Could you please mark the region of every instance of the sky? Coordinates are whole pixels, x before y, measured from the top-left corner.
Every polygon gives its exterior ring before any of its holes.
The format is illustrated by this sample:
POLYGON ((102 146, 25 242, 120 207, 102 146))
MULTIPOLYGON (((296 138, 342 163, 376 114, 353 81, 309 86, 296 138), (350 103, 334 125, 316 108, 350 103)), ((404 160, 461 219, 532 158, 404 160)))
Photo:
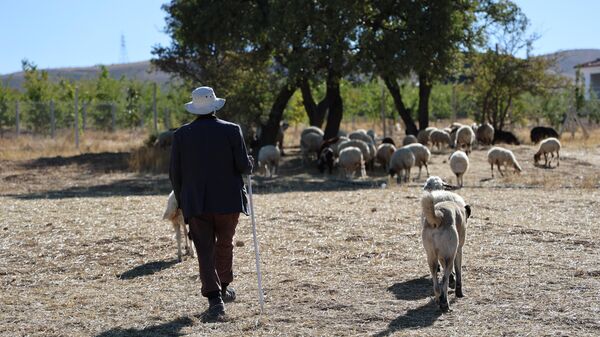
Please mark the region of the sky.
MULTIPOLYGON (((170 45, 170 39, 164 32, 166 14, 160 7, 166 0, 0 0, 0 75, 21 71, 21 59, 27 59, 42 69, 64 67, 74 67, 121 63, 122 58, 121 37, 124 36, 127 61, 132 62, 150 60, 152 45, 170 45)), ((600 11, 600 0, 515 0, 531 21, 531 31, 540 34, 541 38, 534 43, 533 55, 544 54, 566 49, 582 49, 593 48, 600 49, 600 20, 597 15, 600 11)))

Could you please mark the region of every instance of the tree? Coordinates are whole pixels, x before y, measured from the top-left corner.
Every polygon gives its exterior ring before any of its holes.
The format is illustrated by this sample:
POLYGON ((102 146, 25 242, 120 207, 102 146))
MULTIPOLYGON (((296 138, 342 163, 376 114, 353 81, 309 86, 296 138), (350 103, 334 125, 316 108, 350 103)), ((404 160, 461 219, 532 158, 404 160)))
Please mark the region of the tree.
POLYGON ((115 105, 119 100, 121 89, 121 84, 122 80, 116 80, 110 77, 108 70, 105 66, 101 66, 96 83, 94 102, 95 107, 91 112, 91 116, 96 126, 104 130, 108 130, 112 127, 113 110, 117 108, 115 105))
POLYGON ((4 128, 8 127, 14 123, 14 117, 10 111, 10 105, 17 95, 7 86, 5 86, 0 80, 0 137, 3 137, 4 133, 4 128))
POLYGON ((39 132, 44 131, 50 123, 49 102, 51 98, 51 84, 46 71, 38 71, 37 66, 28 60, 23 60, 22 65, 25 81, 23 85, 25 90, 24 96, 29 105, 25 115, 24 119, 34 132, 39 132))

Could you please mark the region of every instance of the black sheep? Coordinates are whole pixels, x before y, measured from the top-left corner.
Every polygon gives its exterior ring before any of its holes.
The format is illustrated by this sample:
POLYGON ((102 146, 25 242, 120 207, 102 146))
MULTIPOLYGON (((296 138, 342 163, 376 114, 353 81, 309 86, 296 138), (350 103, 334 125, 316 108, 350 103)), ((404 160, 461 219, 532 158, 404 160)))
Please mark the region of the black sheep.
POLYGON ((530 135, 531 140, 534 144, 539 142, 544 139, 552 137, 559 139, 559 136, 556 130, 550 127, 538 126, 536 127, 535 127, 531 130, 530 135))
POLYGON ((493 144, 499 143, 503 143, 516 145, 520 145, 520 142, 514 134, 510 132, 498 130, 495 130, 494 135, 493 144))

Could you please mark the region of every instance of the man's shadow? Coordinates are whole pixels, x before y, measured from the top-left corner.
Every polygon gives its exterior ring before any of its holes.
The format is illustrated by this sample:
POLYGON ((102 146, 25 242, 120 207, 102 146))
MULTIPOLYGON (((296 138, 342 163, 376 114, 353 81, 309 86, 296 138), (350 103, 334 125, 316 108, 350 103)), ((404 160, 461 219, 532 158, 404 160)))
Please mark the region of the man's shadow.
POLYGON ((172 321, 160 324, 149 326, 142 329, 131 328, 125 329, 119 327, 108 330, 96 335, 96 337, 140 337, 153 336, 168 337, 183 336, 183 334, 179 331, 185 327, 193 325, 193 320, 188 317, 181 317, 172 321))
POLYGON ((132 279, 143 276, 151 275, 155 273, 163 270, 169 268, 178 263, 178 259, 171 259, 173 260, 168 260, 149 262, 139 266, 133 268, 116 276, 120 279, 127 280, 132 279))

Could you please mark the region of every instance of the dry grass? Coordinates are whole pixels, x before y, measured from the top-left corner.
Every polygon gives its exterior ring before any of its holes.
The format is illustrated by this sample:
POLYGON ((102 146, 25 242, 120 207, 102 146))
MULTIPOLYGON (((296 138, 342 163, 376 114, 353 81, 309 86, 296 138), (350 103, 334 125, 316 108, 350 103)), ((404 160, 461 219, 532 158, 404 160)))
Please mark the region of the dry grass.
MULTIPOLYGON (((400 186, 379 187, 388 178, 379 170, 363 181, 345 182, 301 167, 297 150, 290 149, 276 179, 255 178, 255 203, 266 294, 266 312, 261 315, 258 310, 250 218, 242 216, 236 236, 235 262, 237 301, 227 305, 228 321, 205 323, 201 315, 207 304, 199 294, 197 262, 191 259, 176 264, 176 245, 170 225, 160 220, 170 187, 166 175, 144 175, 128 172, 128 156, 122 154, 80 155, 72 158, 17 161, 0 161, 0 218, 0 336, 263 336, 397 335, 410 336, 462 335, 467 336, 596 336, 600 330, 600 243, 600 152, 596 145, 585 148, 565 142, 560 168, 545 169, 532 166, 535 146, 510 146, 525 172, 491 180, 484 147, 474 150, 461 194, 473 207, 473 217, 469 221, 464 252, 464 298, 456 299, 450 294, 452 312, 442 314, 431 300, 432 290, 420 237, 419 202, 423 180, 400 186)), ((455 181, 446 162, 450 152, 433 153, 430 172, 455 181)))

